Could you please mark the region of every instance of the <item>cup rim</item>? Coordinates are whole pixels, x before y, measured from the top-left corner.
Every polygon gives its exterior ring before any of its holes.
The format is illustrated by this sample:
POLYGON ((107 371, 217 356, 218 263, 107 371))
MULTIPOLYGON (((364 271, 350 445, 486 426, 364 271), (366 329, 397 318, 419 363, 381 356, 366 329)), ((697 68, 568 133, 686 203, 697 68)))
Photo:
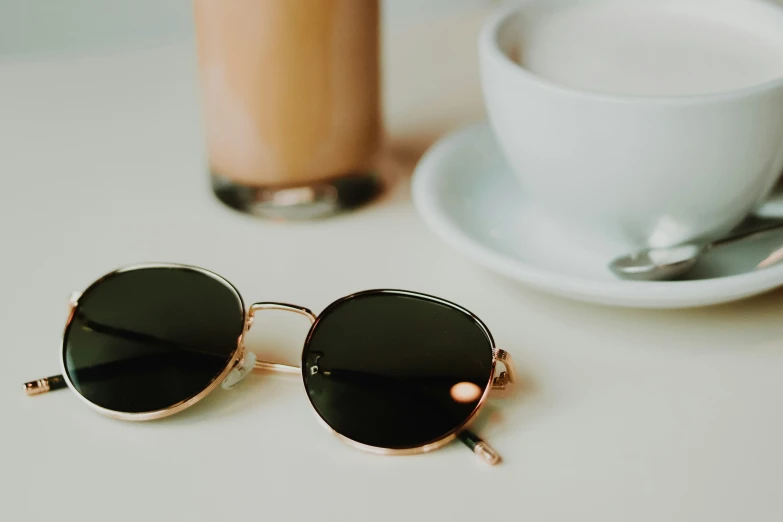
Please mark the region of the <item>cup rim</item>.
MULTIPOLYGON (((526 0, 522 3, 502 8, 492 14, 484 21, 479 34, 479 44, 480 58, 494 61, 510 73, 546 89, 593 101, 661 105, 686 105, 718 103, 751 96, 783 87, 783 72, 779 77, 751 86, 712 93, 675 95, 654 95, 618 94, 575 88, 541 77, 515 62, 499 48, 497 36, 500 27, 511 17, 523 12, 528 4, 539 0, 526 0)), ((783 27, 783 7, 771 4, 765 1, 744 0, 781 18, 781 27, 783 27)))

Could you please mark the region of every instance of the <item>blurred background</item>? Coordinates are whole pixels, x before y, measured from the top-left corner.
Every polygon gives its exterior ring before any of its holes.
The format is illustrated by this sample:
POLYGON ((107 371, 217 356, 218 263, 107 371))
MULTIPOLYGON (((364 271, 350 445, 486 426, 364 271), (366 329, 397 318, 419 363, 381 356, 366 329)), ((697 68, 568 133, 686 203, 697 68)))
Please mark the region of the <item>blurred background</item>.
MULTIPOLYGON (((163 45, 193 40, 192 7, 190 0, 0 0, 0 52, 5 55, 26 55, 61 53, 74 53, 154 45, 163 45)), ((396 25, 429 20, 442 16, 450 16, 473 9, 500 4, 505 0, 382 0, 384 24, 396 25)))
MULTIPOLYGON (((387 135, 387 146, 403 165, 403 171, 409 171, 420 155, 441 135, 467 122, 484 118, 480 93, 476 39, 465 34, 477 34, 481 22, 492 9, 511 0, 382 0, 383 77, 384 119, 387 135), (434 60, 438 63, 437 69, 430 66, 434 60)), ((192 1, 185 0, 0 0, 0 60, 51 61, 67 55, 80 57, 156 50, 170 54, 166 60, 175 68, 188 67, 193 73, 190 84, 180 86, 190 91, 196 83, 196 56, 192 1)), ((155 89, 155 79, 151 77, 149 87, 155 89)), ((194 99, 193 108, 198 111, 198 100, 194 99)), ((186 77, 180 74, 175 81, 182 81, 186 77)))

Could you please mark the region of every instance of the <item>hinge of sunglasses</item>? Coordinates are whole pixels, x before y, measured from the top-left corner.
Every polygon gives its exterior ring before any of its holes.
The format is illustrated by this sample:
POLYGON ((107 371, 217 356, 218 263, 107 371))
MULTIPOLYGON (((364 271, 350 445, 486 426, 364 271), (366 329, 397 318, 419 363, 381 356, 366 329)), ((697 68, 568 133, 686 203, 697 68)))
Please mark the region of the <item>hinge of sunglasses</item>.
MULTIPOLYGON (((23 383, 22 389, 27 396, 33 396, 68 387, 62 374, 52 376, 23 383)), ((81 292, 74 291, 70 294, 68 302, 68 314, 70 315, 76 307, 81 296, 81 292)))
POLYGON ((504 370, 499 373, 493 380, 492 389, 503 390, 509 384, 514 383, 515 373, 511 356, 509 353, 501 349, 497 349, 495 353, 495 361, 500 363, 504 366, 504 370))

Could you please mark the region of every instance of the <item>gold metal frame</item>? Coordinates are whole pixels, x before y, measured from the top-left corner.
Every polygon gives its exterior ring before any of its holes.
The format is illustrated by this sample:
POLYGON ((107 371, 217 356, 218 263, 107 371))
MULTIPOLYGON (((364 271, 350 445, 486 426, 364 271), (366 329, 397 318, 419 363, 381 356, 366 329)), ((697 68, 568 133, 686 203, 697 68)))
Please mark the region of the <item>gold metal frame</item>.
MULTIPOLYGON (((460 433, 468 428, 485 403, 491 389, 503 389, 507 383, 513 382, 514 372, 509 354, 497 348, 488 327, 475 314, 455 303, 433 296, 415 292, 400 290, 382 289, 384 290, 368 290, 348 295, 333 302, 314 320, 303 347, 303 355, 320 320, 332 309, 351 299, 372 294, 401 295, 431 301, 457 310, 466 315, 478 325, 487 338, 492 351, 492 359, 489 377, 478 403, 464 422, 442 437, 419 446, 410 448, 394 449, 367 445, 354 440, 334 430, 320 414, 310 400, 320 422, 343 442, 360 450, 383 455, 411 455, 433 451, 453 441, 460 433), (501 372, 502 381, 495 379, 496 364, 499 360, 504 367, 505 371, 501 372)), ((476 454, 491 464, 497 464, 500 460, 500 456, 485 442, 471 434, 479 442, 473 449, 476 454)), ((304 385, 304 371, 302 371, 303 381, 304 385)))
MULTIPOLYGON (((69 313, 63 333, 63 342, 60 349, 60 369, 62 377, 69 388, 86 404, 94 410, 104 415, 117 419, 131 421, 141 421, 158 419, 178 413, 200 401, 221 384, 228 374, 244 356, 244 336, 248 328, 246 324, 227 365, 222 372, 213 379, 206 388, 196 395, 166 408, 154 411, 135 413, 121 412, 104 408, 90 401, 78 392, 69 377, 65 367, 65 344, 66 336, 78 306, 78 300, 82 294, 73 294, 69 303, 69 313)), ((126 272, 143 269, 154 268, 166 268, 188 270, 194 271, 212 278, 225 285, 235 296, 239 303, 243 319, 247 324, 245 305, 239 292, 231 283, 219 275, 205 269, 193 266, 174 264, 142 264, 127 267, 109 273, 92 283, 83 293, 85 293, 108 278, 126 272)), ((25 384, 25 392, 29 388, 25 384)))
MULTIPOLYGON (((272 302, 253 303, 247 310, 239 291, 228 281, 219 275, 203 268, 179 264, 142 264, 127 267, 108 273, 91 284, 84 293, 108 278, 124 272, 152 268, 168 268, 194 271, 212 278, 225 285, 237 298, 243 317, 243 327, 236 346, 224 370, 213 379, 206 388, 196 395, 162 410, 136 413, 121 412, 104 408, 90 401, 78 392, 67 374, 64 360, 66 336, 76 311, 81 294, 72 294, 69 304, 69 311, 63 335, 63 342, 60 348, 60 363, 61 375, 28 382, 23 385, 23 391, 29 396, 41 394, 62 387, 62 382, 92 409, 104 415, 120 420, 139 421, 159 419, 179 412, 197 403, 222 383, 233 369, 244 364, 246 349, 244 340, 252 325, 257 311, 276 310, 298 313, 308 318, 311 326, 302 349, 302 357, 324 313, 318 316, 306 308, 286 303, 272 302)), ((339 299, 328 306, 325 312, 353 298, 371 294, 385 294, 409 296, 438 303, 460 311, 474 321, 486 336, 492 350, 492 362, 488 381, 475 408, 463 423, 442 437, 417 447, 398 449, 370 446, 351 439, 335 431, 310 402, 320 423, 346 444, 367 452, 386 455, 411 455, 433 451, 451 442, 458 437, 483 460, 490 464, 501 462, 499 454, 485 442, 470 432, 468 428, 484 405, 492 389, 502 389, 514 380, 514 369, 510 354, 497 348, 489 330, 481 320, 468 310, 452 302, 425 294, 399 290, 370 290, 352 294, 339 299), (497 363, 504 367, 496 377, 497 363)), ((304 386, 304 368, 258 360, 253 369, 300 375, 304 386)))

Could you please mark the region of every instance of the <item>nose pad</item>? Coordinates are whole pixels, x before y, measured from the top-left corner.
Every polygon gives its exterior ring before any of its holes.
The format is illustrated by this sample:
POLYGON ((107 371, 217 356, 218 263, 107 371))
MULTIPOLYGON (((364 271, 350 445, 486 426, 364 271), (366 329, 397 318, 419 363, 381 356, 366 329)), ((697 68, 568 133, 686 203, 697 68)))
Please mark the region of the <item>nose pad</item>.
POLYGON ((228 374, 222 383, 222 389, 230 389, 247 376, 253 369, 257 358, 254 352, 246 351, 242 359, 228 374))

